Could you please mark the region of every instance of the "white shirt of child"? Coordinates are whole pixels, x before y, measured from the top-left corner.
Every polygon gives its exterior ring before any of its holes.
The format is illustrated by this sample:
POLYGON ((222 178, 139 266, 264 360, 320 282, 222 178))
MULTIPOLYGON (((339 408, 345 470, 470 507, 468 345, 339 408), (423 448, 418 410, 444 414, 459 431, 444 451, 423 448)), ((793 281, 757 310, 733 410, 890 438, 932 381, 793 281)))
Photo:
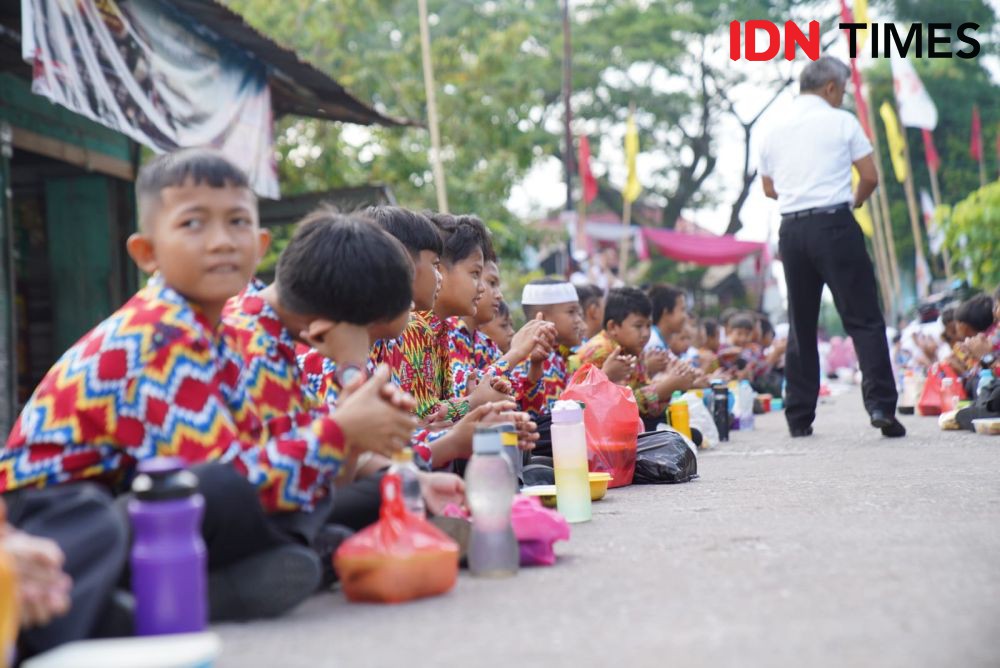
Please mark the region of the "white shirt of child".
POLYGON ((858 120, 852 113, 833 107, 822 98, 813 94, 802 94, 794 100, 788 117, 776 124, 763 141, 759 156, 759 172, 771 178, 778 196, 779 209, 782 214, 843 204, 852 202, 851 169, 854 162, 872 153, 873 149, 858 120))

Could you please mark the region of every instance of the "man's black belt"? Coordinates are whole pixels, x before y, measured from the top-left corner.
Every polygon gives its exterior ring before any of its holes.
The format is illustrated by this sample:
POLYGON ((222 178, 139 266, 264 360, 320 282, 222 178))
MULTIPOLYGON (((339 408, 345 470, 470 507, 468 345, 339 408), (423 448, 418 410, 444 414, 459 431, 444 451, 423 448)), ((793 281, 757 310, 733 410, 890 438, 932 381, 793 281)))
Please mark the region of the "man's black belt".
POLYGON ((782 221, 799 219, 815 215, 827 215, 845 211, 849 211, 852 209, 848 203, 841 204, 824 207, 819 207, 793 212, 782 214, 782 221))

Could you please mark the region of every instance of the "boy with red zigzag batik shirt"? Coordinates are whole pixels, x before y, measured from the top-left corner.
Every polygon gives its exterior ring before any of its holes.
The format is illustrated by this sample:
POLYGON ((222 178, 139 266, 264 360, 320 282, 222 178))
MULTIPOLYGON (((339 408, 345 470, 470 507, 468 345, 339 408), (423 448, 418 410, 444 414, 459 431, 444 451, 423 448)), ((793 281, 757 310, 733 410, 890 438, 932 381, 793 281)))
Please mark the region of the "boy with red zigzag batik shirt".
MULTIPOLYGON (((190 148, 155 158, 141 169, 136 184, 140 230, 128 239, 128 251, 141 269, 154 277, 135 296, 66 352, 43 379, 17 421, 0 456, 0 490, 27 523, 33 507, 42 515, 50 504, 48 497, 70 482, 87 491, 88 503, 127 490, 138 462, 158 456, 179 457, 194 467, 206 505, 202 527, 208 550, 210 616, 212 620, 272 616, 293 607, 314 591, 321 570, 313 552, 291 543, 270 524, 261 501, 266 492, 268 462, 258 452, 259 425, 237 422, 233 413, 245 410, 238 384, 240 366, 221 335, 219 321, 224 304, 247 284, 267 243, 267 235, 259 229, 256 200, 243 173, 215 151, 190 148)), ((76 577, 70 615, 94 615, 106 606, 110 589, 118 581, 127 548, 122 540, 121 552, 114 543, 107 544, 104 579, 76 577), (95 580, 106 583, 95 591, 95 580)), ((66 501, 59 501, 63 519, 46 534, 46 526, 32 530, 64 546, 68 564, 80 564, 78 532, 98 531, 82 519, 66 522, 66 501)), ((59 641, 77 639, 78 633, 61 635, 59 641)), ((73 625, 90 632, 92 621, 73 625)))

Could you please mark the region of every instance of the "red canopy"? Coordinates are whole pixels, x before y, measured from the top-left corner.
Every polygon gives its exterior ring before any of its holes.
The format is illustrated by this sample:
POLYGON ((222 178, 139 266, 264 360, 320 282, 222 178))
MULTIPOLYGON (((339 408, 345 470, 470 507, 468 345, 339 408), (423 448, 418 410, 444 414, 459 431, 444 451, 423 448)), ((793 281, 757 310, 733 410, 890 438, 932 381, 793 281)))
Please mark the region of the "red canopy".
POLYGON ((763 251, 767 245, 762 242, 751 242, 738 240, 732 235, 713 236, 695 235, 664 229, 642 228, 642 234, 647 244, 654 246, 665 256, 681 262, 689 262, 703 266, 733 264, 738 263, 749 255, 763 251))

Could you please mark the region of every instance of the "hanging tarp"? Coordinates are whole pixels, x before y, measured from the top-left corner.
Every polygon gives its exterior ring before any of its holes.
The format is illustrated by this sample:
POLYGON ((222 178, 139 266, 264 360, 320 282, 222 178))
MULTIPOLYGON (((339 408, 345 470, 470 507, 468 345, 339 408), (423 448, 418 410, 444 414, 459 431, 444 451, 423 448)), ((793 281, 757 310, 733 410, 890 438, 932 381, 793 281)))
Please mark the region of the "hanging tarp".
POLYGON ((738 240, 731 235, 710 236, 689 234, 663 229, 642 228, 642 235, 648 247, 656 249, 665 256, 680 262, 687 262, 704 266, 736 264, 749 255, 763 251, 766 245, 762 242, 751 242, 738 240))
POLYGON ((247 171, 257 194, 275 199, 279 195, 276 165, 274 161, 271 99, 265 65, 172 8, 168 1, 145 0, 22 0, 22 40, 24 57, 33 65, 32 91, 127 136, 159 153, 188 146, 214 146, 247 171))

